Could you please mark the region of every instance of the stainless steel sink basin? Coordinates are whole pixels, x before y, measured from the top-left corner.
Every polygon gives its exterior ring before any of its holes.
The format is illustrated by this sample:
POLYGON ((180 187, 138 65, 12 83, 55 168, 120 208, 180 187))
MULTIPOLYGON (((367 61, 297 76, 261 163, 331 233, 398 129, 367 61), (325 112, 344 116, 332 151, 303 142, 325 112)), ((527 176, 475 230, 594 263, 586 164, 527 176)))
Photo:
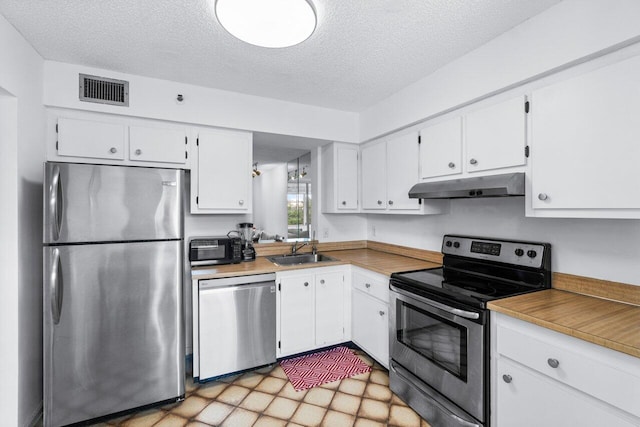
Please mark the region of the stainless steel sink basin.
POLYGON ((333 258, 322 254, 318 254, 304 253, 306 254, 287 255, 283 255, 277 256, 267 257, 268 260, 279 266, 289 266, 294 265, 326 262, 335 261, 337 260, 333 258))

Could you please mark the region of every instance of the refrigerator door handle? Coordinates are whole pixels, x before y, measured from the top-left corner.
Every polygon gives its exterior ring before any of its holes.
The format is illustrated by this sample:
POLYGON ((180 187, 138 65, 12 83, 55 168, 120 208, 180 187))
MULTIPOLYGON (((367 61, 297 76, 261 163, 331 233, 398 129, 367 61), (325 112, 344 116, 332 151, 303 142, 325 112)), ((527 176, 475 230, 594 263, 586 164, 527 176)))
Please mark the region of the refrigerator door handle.
POLYGON ((53 253, 54 257, 50 274, 50 285, 51 305, 51 309, 53 321, 54 324, 58 324, 60 320, 63 296, 63 288, 62 273, 60 259, 60 252, 58 248, 54 248, 53 253))
POLYGON ((53 225, 53 238, 55 241, 59 240, 61 228, 62 210, 62 184, 60 178, 60 169, 58 165, 54 165, 52 173, 53 175, 50 188, 49 189, 49 213, 51 221, 50 221, 53 225))

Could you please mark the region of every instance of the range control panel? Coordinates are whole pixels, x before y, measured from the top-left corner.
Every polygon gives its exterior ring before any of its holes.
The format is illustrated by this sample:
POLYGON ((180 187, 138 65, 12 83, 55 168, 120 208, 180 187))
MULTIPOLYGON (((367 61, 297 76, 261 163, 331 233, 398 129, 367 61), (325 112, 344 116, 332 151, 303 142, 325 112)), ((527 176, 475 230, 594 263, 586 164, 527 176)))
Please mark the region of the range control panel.
POLYGON ((545 252, 545 245, 541 243, 529 242, 507 241, 461 236, 449 235, 445 235, 443 239, 442 253, 471 258, 487 260, 516 265, 537 268, 541 268, 545 252))

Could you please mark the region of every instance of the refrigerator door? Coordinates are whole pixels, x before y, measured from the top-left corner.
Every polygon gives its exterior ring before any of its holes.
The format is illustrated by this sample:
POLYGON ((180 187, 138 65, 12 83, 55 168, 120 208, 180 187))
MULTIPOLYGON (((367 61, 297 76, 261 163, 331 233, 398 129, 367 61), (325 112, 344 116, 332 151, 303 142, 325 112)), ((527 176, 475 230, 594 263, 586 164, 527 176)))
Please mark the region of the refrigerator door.
POLYGON ((53 246, 44 248, 44 426, 59 426, 95 418, 161 401, 172 400, 184 395, 184 345, 182 291, 182 241, 163 241, 88 245, 53 246))
POLYGON ((100 165, 56 163, 45 164, 44 185, 44 244, 55 244, 90 242, 178 239, 182 237, 182 203, 183 171, 168 169, 100 165))

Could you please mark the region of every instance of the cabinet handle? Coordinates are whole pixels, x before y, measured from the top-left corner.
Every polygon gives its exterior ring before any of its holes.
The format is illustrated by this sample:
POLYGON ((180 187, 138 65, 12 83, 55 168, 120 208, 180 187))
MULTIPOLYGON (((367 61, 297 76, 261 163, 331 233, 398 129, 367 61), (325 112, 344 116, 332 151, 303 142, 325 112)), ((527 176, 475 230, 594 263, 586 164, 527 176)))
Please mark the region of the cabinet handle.
POLYGON ((386 315, 385 314, 385 312, 383 311, 379 311, 379 315, 382 316, 386 315))
POLYGON ((450 163, 449 161, 448 166, 450 169, 454 169, 455 167, 455 163, 451 162, 450 163))
POLYGON ((542 201, 544 201, 548 199, 548 195, 544 193, 539 193, 538 195, 538 199, 542 201))
POLYGON ((113 154, 117 153, 117 149, 115 147, 111 147, 109 151, 111 151, 109 152, 113 154))
POLYGON ((371 286, 371 284, 369 283, 365 283, 365 287, 368 288, 372 287, 371 286))
POLYGON ((377 203, 378 205, 382 205, 382 201, 380 200, 378 200, 377 203))
POLYGON ((239 200, 239 202, 238 202, 241 207, 244 203, 244 200, 239 200))
POLYGON ((512 382, 512 378, 511 375, 505 374, 502 377, 503 381, 506 383, 510 383, 512 382))
POLYGON ((308 282, 304 282, 304 286, 307 287, 309 286, 309 283, 308 282))
POLYGON ((559 364, 559 362, 557 359, 549 358, 547 361, 548 365, 552 368, 558 368, 559 364))
POLYGON ((341 203, 344 207, 346 205, 346 201, 342 201, 341 203))
POLYGON ((141 149, 136 149, 135 152, 136 155, 141 155, 142 153, 141 149))
POLYGON ((388 203, 389 205, 393 205, 393 201, 391 200, 389 200, 388 203))
POLYGON ((471 160, 470 158, 470 163, 471 165, 475 165, 479 162, 475 159, 473 158, 471 160))
POLYGON ((320 281, 320 284, 324 284, 325 282, 324 278, 323 280, 322 278, 320 281))

